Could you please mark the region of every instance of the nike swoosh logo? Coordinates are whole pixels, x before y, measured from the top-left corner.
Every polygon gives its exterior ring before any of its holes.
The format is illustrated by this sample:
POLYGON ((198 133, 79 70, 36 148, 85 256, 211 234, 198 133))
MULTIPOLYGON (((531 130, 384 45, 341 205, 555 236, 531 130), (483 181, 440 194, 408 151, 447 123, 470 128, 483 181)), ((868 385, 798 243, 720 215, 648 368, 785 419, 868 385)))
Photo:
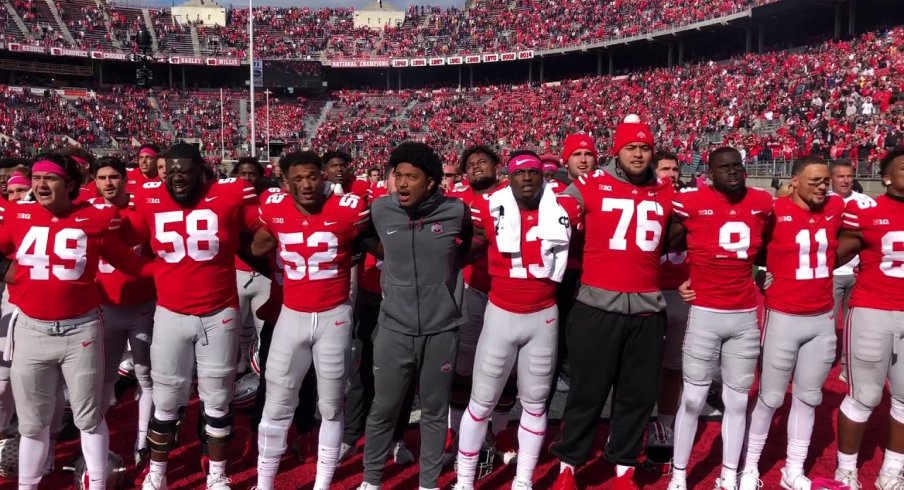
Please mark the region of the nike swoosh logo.
POLYGON ((751 210, 752 215, 757 215, 761 213, 763 211, 759 210, 751 210))
POLYGON ((828 216, 825 218, 826 222, 830 221, 835 217, 833 216, 828 216))
POLYGON ((546 324, 550 324, 555 321, 555 318, 551 319, 549 319, 545 320, 546 324))
POLYGON ((330 222, 326 221, 328 222, 324 222, 325 227, 326 226, 330 226, 335 224, 338 222, 330 222))
POLYGON ((86 341, 81 343, 83 347, 87 347, 94 343, 96 341, 86 341))
POLYGON ((234 320, 234 318, 225 318, 227 319, 222 319, 222 324, 227 324, 234 320))
POLYGON ((335 324, 336 326, 340 326, 346 323, 348 323, 348 321, 336 321, 335 324))
POLYGON ((214 200, 220 196, 212 196, 214 197, 209 197, 205 198, 205 202, 210 202, 214 200))
POLYGON ((75 221, 78 222, 83 222, 88 220, 91 218, 86 218, 82 217, 84 218, 75 218, 75 221))
POLYGON ((391 235, 395 233, 400 230, 395 229, 397 230, 389 230, 385 233, 388 235, 391 235))

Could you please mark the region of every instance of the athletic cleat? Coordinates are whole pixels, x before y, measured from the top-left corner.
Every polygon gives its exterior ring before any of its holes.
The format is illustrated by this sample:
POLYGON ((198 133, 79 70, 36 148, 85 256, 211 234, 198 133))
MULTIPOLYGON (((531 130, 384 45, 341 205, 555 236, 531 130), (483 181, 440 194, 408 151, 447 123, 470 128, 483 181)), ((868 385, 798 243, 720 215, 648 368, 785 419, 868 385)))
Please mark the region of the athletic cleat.
POLYGON ((560 472, 551 490, 577 490, 577 487, 574 475, 570 468, 565 468, 565 471, 560 472))
POLYGON ((760 479, 758 470, 753 468, 749 469, 745 469, 741 474, 739 480, 739 490, 756 490, 763 487, 763 483, 760 479))
POLYGON ((504 466, 511 466, 513 467, 517 465, 517 459, 518 453, 514 450, 506 450, 508 451, 502 452, 498 455, 504 466))
POLYGON ((339 461, 341 462, 346 460, 352 457, 356 453, 357 449, 354 444, 350 445, 345 443, 341 443, 339 455, 339 461))
POLYGON ((859 481, 858 476, 857 470, 845 470, 838 468, 835 473, 834 479, 841 483, 850 487, 850 490, 858 490, 862 487, 859 481))
POLYGON ((469 486, 459 483, 455 483, 451 489, 452 490, 473 490, 474 486, 469 486))
POLYGON ((145 477, 141 486, 141 490, 167 490, 167 481, 165 475, 160 475, 156 473, 148 473, 145 477))
POLYGON ((207 490, 231 490, 230 483, 231 485, 231 480, 223 475, 208 475, 207 480, 207 490))
POLYGON ((358 488, 357 486, 357 490, 381 490, 381 486, 379 485, 373 485, 366 482, 362 482, 362 483, 358 488))
POLYGON ((723 482, 721 476, 715 480, 714 490, 738 490, 737 482, 723 482))
POLYGON ((404 441, 400 440, 393 444, 392 451, 393 459, 396 464, 403 465, 407 465, 413 463, 415 458, 411 451, 405 445, 404 441))
POLYGON ((136 448, 134 452, 134 457, 135 467, 142 467, 148 463, 149 459, 149 448, 136 448))
POLYGON ((667 490, 687 490, 688 488, 686 480, 673 477, 670 481, 667 490))
POLYGON ((875 488, 878 490, 904 490, 904 478, 900 475, 890 475, 884 474, 880 471, 879 475, 875 483, 875 488))
POLYGON ((556 392, 561 393, 569 393, 570 387, 568 382, 562 375, 557 379, 556 388, 556 392))
POLYGON ((621 476, 615 476, 613 488, 616 490, 639 490, 640 488, 637 484, 634 479, 634 468, 629 468, 625 474, 621 476))
POLYGON ((532 485, 530 482, 526 482, 521 480, 515 480, 511 486, 511 490, 532 490, 532 485))
POLYGON ((781 468, 781 476, 780 487, 786 490, 811 490, 812 486, 812 482, 803 474, 799 474, 794 476, 786 474, 786 468, 781 468))

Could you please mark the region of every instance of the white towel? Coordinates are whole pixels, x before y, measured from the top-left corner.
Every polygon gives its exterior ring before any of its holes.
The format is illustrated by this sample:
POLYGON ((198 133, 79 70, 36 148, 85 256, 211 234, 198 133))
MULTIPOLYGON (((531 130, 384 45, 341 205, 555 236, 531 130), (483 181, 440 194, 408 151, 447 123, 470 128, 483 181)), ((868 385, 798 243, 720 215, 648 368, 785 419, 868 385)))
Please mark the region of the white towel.
MULTIPOLYGON (((538 211, 538 238, 541 242, 544 275, 555 282, 561 282, 567 263, 571 229, 566 212, 558 203, 555 193, 551 187, 544 185, 538 211)), ((490 214, 496 227, 496 245, 501 253, 513 254, 521 252, 521 217, 519 208, 510 187, 492 193, 489 200, 490 214)))
POLYGON ((16 307, 11 315, 9 322, 6 341, 4 348, 2 359, 6 362, 10 362, 12 359, 14 347, 14 329, 19 313, 18 307, 16 307))

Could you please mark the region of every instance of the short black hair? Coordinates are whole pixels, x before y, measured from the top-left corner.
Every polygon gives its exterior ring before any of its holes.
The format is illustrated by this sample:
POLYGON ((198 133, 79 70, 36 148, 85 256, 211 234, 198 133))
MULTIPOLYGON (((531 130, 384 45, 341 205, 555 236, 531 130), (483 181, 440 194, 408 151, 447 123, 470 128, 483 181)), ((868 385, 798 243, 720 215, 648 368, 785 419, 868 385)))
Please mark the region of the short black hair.
POLYGON ((846 159, 844 160, 836 160, 831 163, 830 167, 830 171, 833 175, 836 168, 849 168, 853 170, 853 165, 851 161, 846 159))
POLYGON ((350 154, 347 153, 340 150, 331 150, 324 153, 321 158, 324 165, 330 160, 334 158, 338 158, 342 159, 345 163, 350 164, 354 161, 350 154))
POLYGON ((465 174, 466 170, 467 160, 473 155, 478 153, 487 155, 493 163, 494 166, 498 166, 500 159, 498 155, 493 149, 486 145, 474 145, 464 150, 461 155, 459 161, 460 172, 465 174))
POLYGON ((82 173, 79 165, 72 157, 60 153, 46 152, 37 155, 33 160, 32 164, 45 160, 53 162, 63 168, 67 179, 75 184, 69 194, 69 199, 74 200, 79 196, 80 190, 80 186, 82 179, 82 173))
POLYGON ((242 165, 250 165, 255 167, 258 171, 261 176, 265 175, 263 167, 259 161, 254 157, 244 157, 240 158, 232 169, 231 174, 233 176, 237 176, 239 169, 242 165))
POLYGON ((880 175, 885 176, 889 170, 893 161, 898 158, 904 155, 904 146, 899 146, 889 151, 880 161, 879 167, 880 171, 880 175))
POLYGON ((442 167, 442 161, 439 155, 429 146, 421 142, 405 141, 394 148, 390 154, 387 165, 391 169, 395 169, 400 163, 408 163, 420 169, 437 184, 433 188, 434 192, 438 191, 443 176, 442 167))
POLYGON ((678 161, 678 157, 676 153, 667 150, 661 149, 654 154, 652 162, 654 168, 658 167, 659 162, 663 160, 671 160, 678 161))
POLYGON ((708 166, 712 166, 714 159, 724 154, 734 153, 740 155, 740 152, 736 149, 732 147, 727 146, 723 146, 713 150, 709 153, 707 162, 708 166))
POLYGON ((368 177, 373 171, 379 172, 382 176, 383 172, 383 171, 380 167, 374 166, 367 168, 367 173, 368 177))
POLYGON ((284 178, 287 178, 289 170, 292 166, 301 165, 314 165, 318 170, 322 170, 323 166, 323 161, 319 155, 313 151, 293 151, 281 157, 279 164, 280 169, 284 178))
POLYGON ((187 143, 181 142, 171 146, 165 153, 164 158, 167 159, 189 159, 198 164, 204 166, 204 160, 197 146, 187 143))
POLYGON ((28 165, 31 160, 23 158, 5 157, 0 159, 0 169, 13 169, 18 166, 23 165, 28 165))
POLYGON ((814 155, 810 155, 799 158, 794 161, 792 165, 792 175, 799 175, 807 166, 812 165, 824 165, 828 166, 828 163, 822 158, 818 156, 814 155))
POLYGON ((91 165, 90 169, 92 175, 96 175, 99 170, 106 167, 113 167, 124 179, 126 176, 126 165, 120 158, 113 156, 106 156, 98 159, 93 163, 91 165))

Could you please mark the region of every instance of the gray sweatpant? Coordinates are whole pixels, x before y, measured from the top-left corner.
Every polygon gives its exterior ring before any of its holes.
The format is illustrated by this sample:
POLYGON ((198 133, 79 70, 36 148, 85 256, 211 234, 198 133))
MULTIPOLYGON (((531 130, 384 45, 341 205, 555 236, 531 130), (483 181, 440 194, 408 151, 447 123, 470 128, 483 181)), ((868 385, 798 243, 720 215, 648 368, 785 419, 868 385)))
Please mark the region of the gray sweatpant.
POLYGON ((427 488, 435 488, 442 468, 442 458, 446 437, 449 399, 458 339, 458 329, 451 330, 431 335, 411 336, 378 327, 374 342, 374 378, 375 396, 366 426, 364 456, 364 481, 373 485, 380 485, 385 464, 392 442, 394 428, 401 410, 401 406, 411 382, 418 382, 421 413, 420 429, 421 433, 419 486, 427 488))

